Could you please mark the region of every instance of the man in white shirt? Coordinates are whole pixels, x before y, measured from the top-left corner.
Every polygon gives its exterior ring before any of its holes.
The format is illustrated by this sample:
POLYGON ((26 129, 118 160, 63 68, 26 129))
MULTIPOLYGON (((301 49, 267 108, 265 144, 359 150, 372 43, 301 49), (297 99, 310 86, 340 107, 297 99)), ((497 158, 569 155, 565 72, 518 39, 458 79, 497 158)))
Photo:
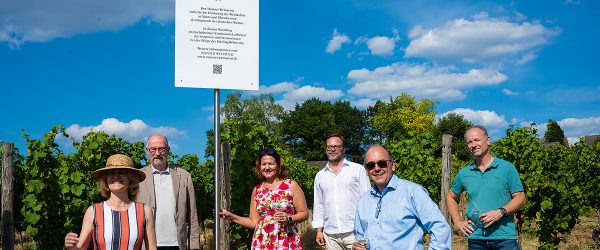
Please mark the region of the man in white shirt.
POLYGON ((363 193, 369 190, 370 184, 368 177, 364 168, 359 164, 344 159, 345 148, 343 144, 343 137, 337 134, 329 135, 326 141, 326 151, 328 162, 326 166, 315 175, 314 186, 314 197, 312 226, 316 229, 316 243, 321 246, 326 245, 327 249, 343 250, 347 249, 351 249, 354 242, 354 237, 353 233, 355 213, 358 201, 363 193))

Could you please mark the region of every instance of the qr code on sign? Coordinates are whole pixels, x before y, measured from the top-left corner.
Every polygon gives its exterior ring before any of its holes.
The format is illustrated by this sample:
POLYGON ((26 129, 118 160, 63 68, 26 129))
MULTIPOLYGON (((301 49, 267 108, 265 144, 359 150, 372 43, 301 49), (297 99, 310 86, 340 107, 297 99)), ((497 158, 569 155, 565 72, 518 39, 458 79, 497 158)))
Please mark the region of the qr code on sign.
POLYGON ((222 74, 222 65, 218 64, 213 64, 213 74, 222 74))

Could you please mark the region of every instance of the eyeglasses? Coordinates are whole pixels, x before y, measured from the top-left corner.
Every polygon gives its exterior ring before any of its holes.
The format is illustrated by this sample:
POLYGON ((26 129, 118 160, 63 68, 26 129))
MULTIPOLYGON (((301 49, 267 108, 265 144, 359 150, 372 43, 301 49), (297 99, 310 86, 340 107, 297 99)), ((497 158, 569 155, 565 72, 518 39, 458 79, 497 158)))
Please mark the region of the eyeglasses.
POLYGON ((331 151, 338 150, 344 147, 342 146, 344 145, 328 145, 326 148, 331 151))
POLYGON ((365 167, 369 170, 370 170, 374 169, 375 165, 379 166, 380 168, 384 168, 388 167, 388 162, 393 162, 393 160, 380 160, 376 162, 369 162, 365 164, 365 167))
POLYGON ((152 153, 154 153, 158 151, 160 153, 164 153, 170 148, 168 147, 157 147, 159 148, 153 147, 148 147, 147 150, 152 153))
POLYGON ((265 149, 260 151, 259 156, 269 155, 272 156, 278 156, 277 152, 273 149, 265 149))

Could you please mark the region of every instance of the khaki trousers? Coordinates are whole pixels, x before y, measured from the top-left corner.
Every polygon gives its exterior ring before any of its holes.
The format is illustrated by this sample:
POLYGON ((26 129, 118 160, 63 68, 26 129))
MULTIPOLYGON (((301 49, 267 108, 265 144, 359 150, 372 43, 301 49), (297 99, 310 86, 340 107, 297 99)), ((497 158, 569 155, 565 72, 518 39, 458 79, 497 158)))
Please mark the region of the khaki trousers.
POLYGON ((351 232, 336 234, 326 234, 324 231, 323 233, 326 243, 326 249, 329 250, 350 250, 352 249, 352 245, 355 241, 355 239, 352 230, 351 232))

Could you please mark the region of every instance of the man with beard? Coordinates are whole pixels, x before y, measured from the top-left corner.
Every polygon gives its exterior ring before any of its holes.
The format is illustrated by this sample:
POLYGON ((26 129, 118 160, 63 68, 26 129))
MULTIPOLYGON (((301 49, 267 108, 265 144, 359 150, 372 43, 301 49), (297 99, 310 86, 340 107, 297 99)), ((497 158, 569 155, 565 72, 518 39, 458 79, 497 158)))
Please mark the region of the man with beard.
MULTIPOLYGON (((159 250, 177 250, 200 249, 199 242, 200 230, 197 213, 194 187, 189 172, 177 166, 168 163, 168 157, 170 150, 167 138, 159 133, 148 137, 146 151, 148 155, 150 164, 142 169, 146 176, 145 180, 139 184, 140 191, 135 201, 146 203, 151 207, 155 218, 155 222, 157 245, 159 250)), ((65 239, 65 247, 74 246, 79 239, 76 233, 68 233, 65 239)))
POLYGON ((335 134, 328 136, 326 142, 326 153, 328 160, 327 165, 315 175, 314 186, 314 198, 312 226, 316 229, 316 243, 321 246, 326 245, 327 249, 343 250, 347 249, 351 249, 354 239, 353 231, 354 223, 355 209, 360 196, 369 189, 369 181, 365 171, 361 165, 344 159, 345 148, 342 136, 335 134))
POLYGON ((485 127, 479 125, 466 129, 465 138, 468 147, 474 158, 474 162, 460 169, 456 176, 451 191, 447 193, 446 203, 454 225, 464 236, 468 237, 468 249, 519 249, 516 228, 513 214, 518 210, 524 207, 526 200, 523 186, 516 168, 513 164, 492 155, 489 148, 491 142, 485 127), (459 214, 458 203, 462 192, 467 192, 468 200, 466 214, 467 218, 463 220, 459 214))

